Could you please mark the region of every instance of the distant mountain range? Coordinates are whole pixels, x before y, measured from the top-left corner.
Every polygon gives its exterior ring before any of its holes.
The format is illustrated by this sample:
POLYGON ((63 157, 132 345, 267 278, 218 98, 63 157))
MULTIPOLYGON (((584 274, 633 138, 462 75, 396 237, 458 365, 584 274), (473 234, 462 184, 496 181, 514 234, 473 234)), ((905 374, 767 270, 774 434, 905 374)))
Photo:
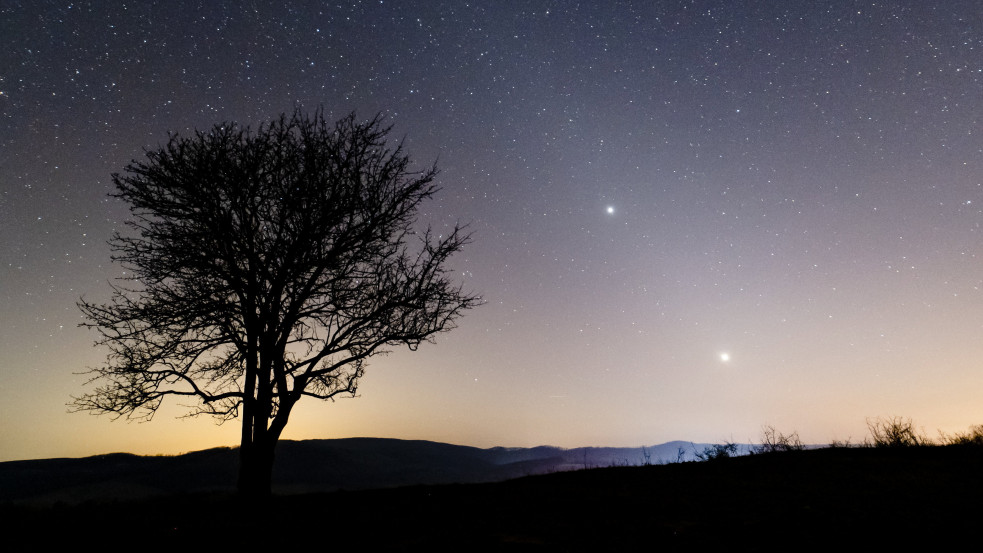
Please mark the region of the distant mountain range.
POLYGON ((570 469, 584 467, 584 454, 620 465, 633 459, 625 454, 664 451, 702 449, 682 441, 644 449, 478 449, 426 442, 361 439, 286 443, 277 469, 278 494, 260 509, 232 493, 236 450, 216 449, 175 457, 139 457, 119 454, 87 458, 1 463, 0 473, 0 531, 13 549, 74 550, 81 544, 138 544, 141 549, 175 551, 216 543, 238 549, 335 549, 370 551, 626 551, 653 549, 691 552, 696 544, 723 544, 736 550, 842 549, 844 544, 872 550, 904 550, 927 542, 945 550, 963 546, 978 531, 983 493, 983 448, 977 445, 898 447, 832 447, 760 454, 708 462, 572 470, 490 483, 416 485, 358 490, 354 487, 503 478, 536 470, 555 470, 568 456, 570 469), (285 493, 339 487, 344 490, 324 493, 285 493))
MULTIPOLYGON (((408 485, 493 482, 531 475, 599 467, 659 464, 694 460, 709 444, 675 441, 649 447, 629 448, 562 448, 543 446, 531 448, 479 448, 424 441, 371 438, 350 438, 329 440, 281 441, 277 448, 273 479, 275 493, 286 494, 396 487, 408 485)), ((236 448, 217 448, 174 456, 142 456, 118 453, 88 457, 0 462, 0 502, 51 504, 61 503, 74 504, 91 500, 129 500, 180 493, 233 491, 237 473, 238 453, 236 448)), ((741 445, 738 453, 745 453, 748 447, 741 445)))

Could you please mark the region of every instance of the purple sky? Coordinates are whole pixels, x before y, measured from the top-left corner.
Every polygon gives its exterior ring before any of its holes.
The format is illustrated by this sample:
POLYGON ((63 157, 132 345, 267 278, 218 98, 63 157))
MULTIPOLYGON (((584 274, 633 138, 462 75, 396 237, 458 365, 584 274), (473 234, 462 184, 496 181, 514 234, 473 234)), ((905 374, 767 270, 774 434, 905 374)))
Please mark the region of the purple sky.
POLYGON ((119 269, 110 262, 106 241, 127 216, 126 206, 108 198, 111 174, 176 133, 231 120, 254 125, 294 109, 323 107, 330 119, 383 112, 420 166, 438 159, 442 192, 423 214, 436 227, 470 221, 475 241, 451 263, 468 289, 482 293, 488 304, 465 315, 459 328, 415 353, 399 351, 371 363, 356 399, 302 403, 284 435, 293 439, 362 436, 428 439, 480 446, 636 446, 673 440, 754 441, 766 423, 815 443, 864 438, 866 416, 909 416, 930 435, 983 423, 983 13, 977 0, 937 2, 668 1, 664 2, 407 1, 267 2, 13 2, 0 9, 0 460, 116 452, 171 453, 236 443, 239 428, 202 419, 174 419, 185 411, 173 401, 146 425, 67 413, 66 404, 86 380, 75 373, 104 360, 93 333, 78 328, 77 298, 103 299, 119 269))

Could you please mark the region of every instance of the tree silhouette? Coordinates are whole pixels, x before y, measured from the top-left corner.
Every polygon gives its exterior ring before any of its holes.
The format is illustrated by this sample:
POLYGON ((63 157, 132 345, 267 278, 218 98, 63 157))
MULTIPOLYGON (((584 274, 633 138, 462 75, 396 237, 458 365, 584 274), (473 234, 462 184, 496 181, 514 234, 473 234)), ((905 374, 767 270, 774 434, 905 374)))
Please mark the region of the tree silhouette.
POLYGON ((368 358, 402 344, 413 350, 439 332, 450 330, 459 316, 482 301, 449 279, 445 262, 469 240, 459 225, 442 235, 415 229, 418 207, 435 193, 436 167, 413 173, 401 145, 390 149, 380 116, 360 124, 353 114, 330 126, 319 112, 307 117, 298 110, 254 130, 228 122, 185 139, 173 134, 167 144, 114 175, 115 197, 130 203, 132 235, 115 234, 110 242, 115 258, 130 275, 114 286, 108 305, 79 301, 87 327, 96 328, 109 352, 105 365, 90 370, 96 389, 72 400, 73 409, 150 420, 167 395, 195 399, 191 414, 242 420, 238 488, 243 494, 269 495, 275 446, 296 403, 304 396, 325 399, 354 394, 368 358))

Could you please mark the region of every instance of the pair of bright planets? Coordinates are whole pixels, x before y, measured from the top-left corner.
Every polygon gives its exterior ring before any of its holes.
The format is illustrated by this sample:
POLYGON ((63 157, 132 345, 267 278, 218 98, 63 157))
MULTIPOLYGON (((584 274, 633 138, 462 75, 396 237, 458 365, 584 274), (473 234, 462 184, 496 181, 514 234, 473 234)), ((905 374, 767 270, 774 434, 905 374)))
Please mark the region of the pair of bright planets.
MULTIPOLYGON (((730 362, 731 358, 729 352, 721 352, 719 355, 719 360, 724 363, 730 362)), ((615 207, 610 205, 606 207, 606 213, 612 216, 615 212, 615 207)))

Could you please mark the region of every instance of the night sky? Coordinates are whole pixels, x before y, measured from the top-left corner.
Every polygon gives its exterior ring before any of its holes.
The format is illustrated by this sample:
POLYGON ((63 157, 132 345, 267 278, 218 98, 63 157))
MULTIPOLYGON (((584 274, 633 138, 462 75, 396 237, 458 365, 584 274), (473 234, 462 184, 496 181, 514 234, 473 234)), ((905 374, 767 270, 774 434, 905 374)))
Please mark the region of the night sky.
POLYGON ((435 440, 477 446, 640 446, 673 440, 756 441, 765 423, 814 443, 864 439, 867 416, 909 416, 931 436, 983 423, 983 9, 978 0, 933 2, 781 1, 566 1, 94 2, 5 0, 0 15, 0 460, 106 453, 174 453, 237 443, 239 426, 177 417, 186 411, 173 400, 148 424, 66 412, 70 396, 84 390, 81 372, 105 359, 94 332, 81 329, 77 299, 108 300, 110 279, 120 276, 106 242, 128 216, 127 206, 111 198, 111 174, 168 139, 227 120, 255 126, 288 111, 323 107, 328 118, 383 113, 419 168, 437 161, 442 192, 426 206, 421 220, 438 228, 469 222, 474 241, 450 262, 461 282, 488 302, 416 353, 399 350, 370 364, 356 400, 301 401, 283 437, 292 439, 370 436, 435 440))

